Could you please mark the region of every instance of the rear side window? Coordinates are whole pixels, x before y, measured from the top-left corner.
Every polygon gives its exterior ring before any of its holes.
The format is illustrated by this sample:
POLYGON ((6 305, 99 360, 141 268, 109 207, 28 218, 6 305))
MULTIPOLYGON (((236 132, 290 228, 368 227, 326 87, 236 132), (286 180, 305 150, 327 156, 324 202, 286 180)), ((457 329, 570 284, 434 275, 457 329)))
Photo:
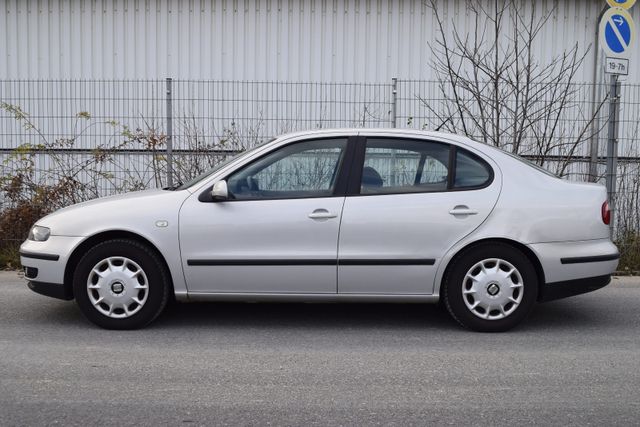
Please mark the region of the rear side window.
POLYGON ((367 140, 360 190, 361 194, 379 194, 442 191, 447 189, 449 170, 449 146, 441 143, 395 139, 379 139, 371 138, 367 140))
POLYGON ((455 171, 454 188, 462 188, 479 187, 483 186, 489 182, 492 174, 489 165, 477 156, 460 148, 456 148, 456 160, 455 171))
POLYGON ((367 138, 360 187, 360 194, 395 194, 425 192, 435 192, 478 189, 489 185, 493 178, 493 171, 487 162, 463 148, 440 142, 394 138, 367 138))

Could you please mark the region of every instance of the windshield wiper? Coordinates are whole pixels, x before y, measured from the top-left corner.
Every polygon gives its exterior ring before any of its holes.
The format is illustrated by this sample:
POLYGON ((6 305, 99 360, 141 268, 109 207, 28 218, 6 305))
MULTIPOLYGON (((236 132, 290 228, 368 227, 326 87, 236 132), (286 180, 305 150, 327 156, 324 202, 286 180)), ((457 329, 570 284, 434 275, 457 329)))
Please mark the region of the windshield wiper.
POLYGON ((175 191, 177 189, 183 185, 183 183, 179 181, 175 185, 171 186, 164 187, 163 190, 175 191))

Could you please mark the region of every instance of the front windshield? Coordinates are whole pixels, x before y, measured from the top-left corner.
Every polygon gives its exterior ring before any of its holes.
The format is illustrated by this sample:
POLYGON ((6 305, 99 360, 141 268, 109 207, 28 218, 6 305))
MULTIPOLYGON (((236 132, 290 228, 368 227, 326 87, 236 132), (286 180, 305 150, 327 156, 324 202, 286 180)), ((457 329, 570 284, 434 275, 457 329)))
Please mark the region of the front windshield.
POLYGON ((176 187, 175 190, 183 190, 192 186, 202 181, 211 175, 220 170, 227 165, 241 157, 250 153, 275 140, 275 138, 273 138, 252 148, 246 151, 241 152, 234 155, 225 160, 187 182, 176 187))

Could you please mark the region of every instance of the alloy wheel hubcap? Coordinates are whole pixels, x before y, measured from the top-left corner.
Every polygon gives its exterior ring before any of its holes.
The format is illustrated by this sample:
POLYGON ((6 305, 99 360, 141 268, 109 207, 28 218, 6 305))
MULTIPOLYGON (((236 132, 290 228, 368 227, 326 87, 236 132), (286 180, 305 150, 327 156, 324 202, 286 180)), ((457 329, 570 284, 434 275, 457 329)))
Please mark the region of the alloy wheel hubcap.
POLYGON ((91 269, 87 281, 87 290, 90 301, 99 312, 111 318, 126 318, 135 314, 144 306, 148 297, 148 280, 146 274, 136 262, 126 257, 115 256, 101 260, 91 269))
POLYGON ((462 284, 462 295, 466 306, 477 317, 488 320, 497 320, 505 318, 514 312, 521 303, 523 296, 524 283, 521 275, 514 265, 504 260, 497 258, 489 258, 481 261, 472 266, 466 274, 462 284))

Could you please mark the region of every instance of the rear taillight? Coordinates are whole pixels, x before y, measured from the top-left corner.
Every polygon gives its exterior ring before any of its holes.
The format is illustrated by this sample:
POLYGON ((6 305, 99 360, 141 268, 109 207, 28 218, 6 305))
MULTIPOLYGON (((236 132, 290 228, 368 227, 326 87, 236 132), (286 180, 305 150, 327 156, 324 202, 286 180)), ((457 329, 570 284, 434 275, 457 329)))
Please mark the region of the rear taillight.
POLYGON ((611 214, 610 208, 607 200, 602 205, 601 210, 602 220, 604 224, 608 225, 610 224, 611 214))

